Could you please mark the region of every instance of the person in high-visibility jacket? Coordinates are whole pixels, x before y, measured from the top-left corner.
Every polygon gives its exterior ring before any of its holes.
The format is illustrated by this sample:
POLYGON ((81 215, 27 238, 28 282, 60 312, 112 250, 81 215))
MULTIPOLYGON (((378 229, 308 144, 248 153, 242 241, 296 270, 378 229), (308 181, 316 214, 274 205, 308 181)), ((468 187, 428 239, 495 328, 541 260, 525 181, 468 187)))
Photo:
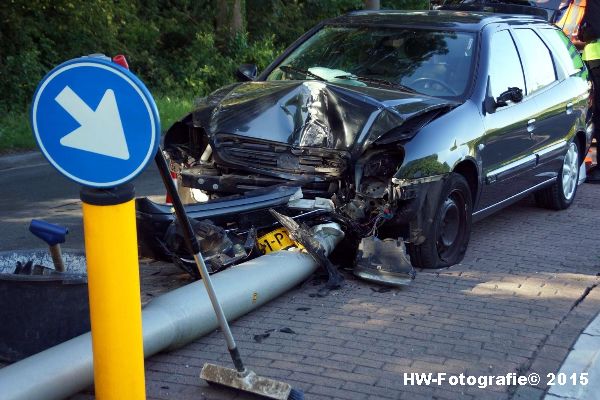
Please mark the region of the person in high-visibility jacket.
MULTIPOLYGON (((565 34, 570 38, 577 47, 578 44, 577 35, 578 29, 583 19, 586 5, 586 0, 562 0, 557 16, 558 20, 554 21, 555 25, 561 28, 565 34)), ((583 48, 584 43, 581 43, 581 48, 583 48)))
POLYGON ((593 85, 594 98, 593 99, 593 109, 594 135, 596 139, 597 147, 597 151, 600 147, 600 0, 587 0, 584 16, 579 27, 578 35, 578 39, 586 44, 583 49, 582 58, 586 63, 593 85))

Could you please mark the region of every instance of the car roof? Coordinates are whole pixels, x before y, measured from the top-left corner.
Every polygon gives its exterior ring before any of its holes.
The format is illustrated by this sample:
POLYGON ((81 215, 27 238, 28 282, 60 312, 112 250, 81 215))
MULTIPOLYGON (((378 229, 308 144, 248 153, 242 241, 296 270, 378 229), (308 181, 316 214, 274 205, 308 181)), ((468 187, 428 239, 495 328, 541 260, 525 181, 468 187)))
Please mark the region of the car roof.
POLYGON ((486 25, 493 23, 516 23, 520 24, 527 23, 547 23, 543 18, 526 15, 496 14, 497 13, 435 10, 403 11, 392 10, 386 10, 382 11, 356 11, 327 21, 326 24, 345 25, 361 25, 410 27, 433 28, 437 28, 445 30, 479 31, 486 25))
POLYGON ((441 4, 433 7, 433 9, 458 10, 467 11, 485 11, 497 13, 512 14, 539 15, 549 21, 553 20, 558 10, 574 0, 441 0, 441 4))

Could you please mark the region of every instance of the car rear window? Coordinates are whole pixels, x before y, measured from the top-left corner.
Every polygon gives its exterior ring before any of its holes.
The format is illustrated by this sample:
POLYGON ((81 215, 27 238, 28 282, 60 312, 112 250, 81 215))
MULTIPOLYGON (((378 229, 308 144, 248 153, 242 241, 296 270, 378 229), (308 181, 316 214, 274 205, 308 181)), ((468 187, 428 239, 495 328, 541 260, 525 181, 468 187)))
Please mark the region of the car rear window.
POLYGON ((549 29, 540 29, 539 32, 541 35, 552 48, 554 53, 567 74, 572 75, 577 74, 583 67, 583 62, 576 48, 562 31, 555 29, 547 28, 549 29))
POLYGON ((528 93, 531 94, 547 86, 556 80, 556 76, 554 64, 551 54, 548 48, 536 33, 530 29, 514 29, 515 35, 521 46, 520 56, 524 59, 524 67, 528 93))

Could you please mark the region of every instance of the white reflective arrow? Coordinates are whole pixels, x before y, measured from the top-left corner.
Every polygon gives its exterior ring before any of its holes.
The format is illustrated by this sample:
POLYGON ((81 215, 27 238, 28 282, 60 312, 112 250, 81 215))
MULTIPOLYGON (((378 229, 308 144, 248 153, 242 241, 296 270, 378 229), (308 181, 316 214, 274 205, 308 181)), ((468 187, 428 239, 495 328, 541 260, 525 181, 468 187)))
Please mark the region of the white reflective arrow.
POLYGON ((118 108, 113 90, 107 89, 95 111, 91 108, 67 85, 56 97, 55 99, 81 126, 60 139, 60 143, 64 146, 120 159, 128 160, 130 156, 118 108))

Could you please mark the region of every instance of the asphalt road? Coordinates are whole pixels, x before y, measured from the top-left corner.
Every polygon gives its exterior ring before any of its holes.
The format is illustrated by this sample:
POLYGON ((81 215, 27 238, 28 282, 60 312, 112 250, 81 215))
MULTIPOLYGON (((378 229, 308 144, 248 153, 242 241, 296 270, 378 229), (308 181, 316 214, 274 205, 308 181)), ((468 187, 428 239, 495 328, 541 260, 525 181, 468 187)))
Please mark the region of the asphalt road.
MULTIPOLYGON (((64 177, 58 172, 38 153, 0 157, 0 251, 9 250, 46 247, 44 243, 30 233, 28 229, 31 219, 41 219, 66 226, 70 231, 64 248, 83 248, 83 240, 81 205, 79 194, 80 186, 64 177)), ((150 164, 135 180, 136 194, 141 196, 156 195, 163 193, 162 183, 154 164, 150 164)))

